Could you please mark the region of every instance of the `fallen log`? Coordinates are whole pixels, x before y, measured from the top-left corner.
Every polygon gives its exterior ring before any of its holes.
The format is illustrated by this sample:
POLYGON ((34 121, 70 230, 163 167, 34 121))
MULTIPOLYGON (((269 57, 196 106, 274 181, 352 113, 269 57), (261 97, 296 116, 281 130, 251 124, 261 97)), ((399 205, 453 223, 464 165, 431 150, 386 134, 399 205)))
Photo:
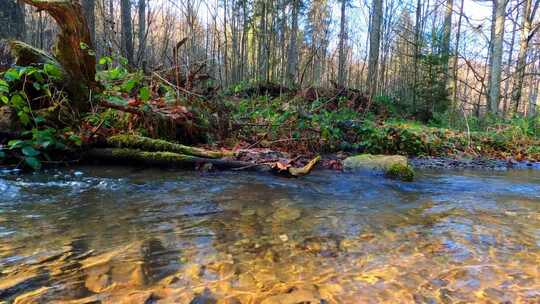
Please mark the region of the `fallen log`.
POLYGON ((305 166, 300 168, 290 167, 288 169, 289 172, 292 176, 297 177, 303 176, 309 174, 315 166, 320 160, 320 156, 317 156, 309 162, 305 166))
POLYGON ((232 157, 236 155, 232 152, 212 151, 200 148, 188 146, 163 140, 150 138, 136 135, 116 135, 107 139, 107 143, 112 146, 118 148, 125 148, 138 149, 151 152, 172 152, 180 154, 217 159, 215 158, 232 157))
POLYGON ((285 163, 277 162, 271 165, 271 172, 277 175, 285 177, 300 177, 309 174, 318 162, 320 160, 320 156, 316 156, 316 157, 308 162, 304 167, 298 168, 292 167, 289 163, 285 163))
POLYGON ((166 167, 199 168, 203 165, 208 164, 218 169, 226 170, 230 169, 235 171, 244 170, 248 171, 269 172, 284 177, 300 177, 309 174, 320 159, 319 155, 313 159, 305 166, 300 168, 288 167, 282 170, 276 170, 274 166, 220 158, 207 158, 166 151, 144 151, 139 149, 121 148, 95 148, 85 152, 82 159, 93 161, 97 160, 116 163, 131 163, 155 166, 166 167))
POLYGON ((117 162, 124 162, 170 167, 189 167, 193 168, 198 165, 209 164, 219 169, 245 168, 250 170, 259 171, 268 171, 270 167, 263 165, 259 165, 251 166, 254 164, 241 161, 222 159, 205 158, 177 153, 171 152, 152 152, 126 148, 94 148, 85 153, 84 158, 91 160, 99 160, 117 162))

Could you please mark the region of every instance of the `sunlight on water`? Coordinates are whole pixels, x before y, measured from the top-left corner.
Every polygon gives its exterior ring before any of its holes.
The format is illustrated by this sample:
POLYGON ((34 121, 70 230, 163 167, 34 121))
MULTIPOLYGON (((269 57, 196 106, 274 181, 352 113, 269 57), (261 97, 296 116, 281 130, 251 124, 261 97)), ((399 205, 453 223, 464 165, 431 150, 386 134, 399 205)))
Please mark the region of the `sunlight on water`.
POLYGON ((540 303, 540 172, 525 170, 493 173, 451 172, 442 174, 425 170, 414 183, 401 183, 376 176, 319 171, 303 179, 282 179, 267 175, 222 173, 207 175, 196 173, 92 167, 73 172, 61 171, 40 175, 20 175, 3 171, 0 183, 0 301, 23 303, 278 303, 540 303))

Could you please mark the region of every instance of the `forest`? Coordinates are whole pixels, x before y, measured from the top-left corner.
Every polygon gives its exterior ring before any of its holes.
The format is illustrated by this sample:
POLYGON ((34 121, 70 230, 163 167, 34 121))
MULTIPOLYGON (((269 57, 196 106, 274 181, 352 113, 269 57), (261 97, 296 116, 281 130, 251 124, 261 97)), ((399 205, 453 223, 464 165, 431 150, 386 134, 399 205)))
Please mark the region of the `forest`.
POLYGON ((540 303, 540 0, 0 0, 0 304, 54 303, 59 304, 272 304, 445 303, 540 303))
MULTIPOLYGON (((537 113, 540 96, 540 0, 447 1, 384 1, 218 0, 214 1, 128 0, 37 1, 31 0, 4 0, 0 8, 2 46, 0 96, 3 102, 0 128, 3 138, 0 154, 5 162, 39 169, 42 163, 59 163, 77 160, 78 151, 91 147, 141 148, 139 140, 157 139, 207 149, 203 154, 217 150, 245 161, 234 151, 267 148, 290 153, 304 163, 315 155, 341 151, 416 156, 440 156, 502 159, 510 162, 539 159, 540 118, 537 113), (113 138, 132 135, 137 143, 119 144, 113 138)), ((109 155, 112 150, 100 150, 94 157, 109 155)), ((162 151, 156 147, 150 147, 149 152, 162 151)), ((232 166, 245 167, 241 162, 232 166)))

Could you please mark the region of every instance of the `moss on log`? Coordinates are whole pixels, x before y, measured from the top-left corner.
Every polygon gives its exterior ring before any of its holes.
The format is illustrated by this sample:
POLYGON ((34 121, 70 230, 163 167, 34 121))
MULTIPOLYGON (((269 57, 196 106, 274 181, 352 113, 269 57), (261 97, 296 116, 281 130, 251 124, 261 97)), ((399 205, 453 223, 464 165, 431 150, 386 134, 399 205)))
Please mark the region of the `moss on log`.
POLYGON ((267 166, 259 165, 254 165, 250 163, 240 161, 221 159, 217 159, 205 158, 171 152, 152 152, 126 148, 98 148, 89 150, 84 157, 89 160, 100 160, 114 162, 132 163, 170 167, 194 167, 203 164, 210 164, 219 169, 246 168, 257 171, 265 171, 269 169, 267 166))
POLYGON ((36 48, 26 43, 16 40, 12 40, 8 42, 10 53, 15 59, 15 64, 21 66, 27 66, 35 64, 42 64, 46 63, 54 65, 62 70, 61 65, 54 57, 42 50, 36 48))
POLYGON ((213 158, 213 159, 225 157, 230 157, 234 156, 234 152, 228 152, 212 151, 200 148, 193 147, 158 139, 154 139, 146 137, 134 135, 116 135, 107 139, 107 143, 113 147, 122 148, 140 149, 141 150, 153 152, 171 152, 186 155, 196 156, 206 158, 213 158))

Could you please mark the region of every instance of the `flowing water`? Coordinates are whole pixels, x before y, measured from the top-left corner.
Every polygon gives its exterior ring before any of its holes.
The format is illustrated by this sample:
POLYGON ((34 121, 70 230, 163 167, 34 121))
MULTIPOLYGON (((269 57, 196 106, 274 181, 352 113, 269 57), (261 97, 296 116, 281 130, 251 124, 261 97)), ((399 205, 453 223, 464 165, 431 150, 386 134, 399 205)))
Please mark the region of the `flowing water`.
POLYGON ((373 175, 319 171, 300 179, 286 179, 255 173, 221 173, 203 174, 194 172, 139 170, 124 168, 89 167, 71 171, 52 171, 45 174, 23 175, 7 172, 0 174, 0 303, 193 303, 489 303, 540 303, 540 170, 495 172, 445 172, 421 171, 414 183, 401 183, 373 175))

